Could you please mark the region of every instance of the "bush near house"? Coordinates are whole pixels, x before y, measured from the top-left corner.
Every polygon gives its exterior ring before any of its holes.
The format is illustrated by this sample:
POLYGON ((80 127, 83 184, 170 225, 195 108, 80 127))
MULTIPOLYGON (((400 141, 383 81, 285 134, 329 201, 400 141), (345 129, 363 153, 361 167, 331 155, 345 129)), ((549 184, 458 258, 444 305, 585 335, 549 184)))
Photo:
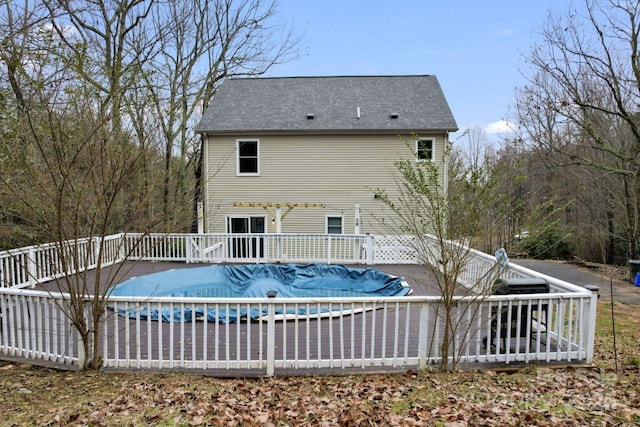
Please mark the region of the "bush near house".
POLYGON ((550 228, 538 233, 533 233, 519 242, 516 248, 516 253, 527 253, 531 258, 546 259, 565 259, 570 258, 573 253, 572 247, 566 240, 566 234, 556 229, 550 228))

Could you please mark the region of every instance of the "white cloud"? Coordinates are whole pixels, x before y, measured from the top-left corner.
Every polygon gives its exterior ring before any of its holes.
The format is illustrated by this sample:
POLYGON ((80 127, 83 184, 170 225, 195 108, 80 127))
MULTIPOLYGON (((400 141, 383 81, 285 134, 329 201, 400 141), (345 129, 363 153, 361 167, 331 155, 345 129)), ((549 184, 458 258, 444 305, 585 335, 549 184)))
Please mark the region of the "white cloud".
POLYGON ((493 134, 514 133, 517 126, 515 124, 505 120, 501 120, 496 122, 491 123, 483 129, 486 134, 493 134))
POLYGON ((515 32, 513 28, 503 28, 490 32, 488 35, 491 37, 509 37, 513 36, 515 32))
POLYGON ((498 37, 499 36, 509 36, 513 35, 514 31, 512 28, 507 28, 499 30, 497 32, 498 37))

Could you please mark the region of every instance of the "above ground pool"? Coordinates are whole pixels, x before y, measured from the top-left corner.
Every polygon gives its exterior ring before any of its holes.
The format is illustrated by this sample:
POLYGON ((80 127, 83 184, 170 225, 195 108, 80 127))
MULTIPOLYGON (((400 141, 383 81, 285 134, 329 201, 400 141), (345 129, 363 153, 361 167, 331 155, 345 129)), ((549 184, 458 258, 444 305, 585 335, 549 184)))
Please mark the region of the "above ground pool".
MULTIPOLYGON (((251 265, 216 265, 212 266, 170 270, 131 278, 115 286, 109 295, 114 296, 157 297, 259 298, 267 297, 267 292, 275 291, 278 298, 305 297, 357 297, 380 296, 405 296, 412 292, 402 277, 395 277, 374 269, 363 269, 351 268, 341 265, 311 264, 307 265, 285 264, 253 264, 251 265)), ((190 321, 194 318, 214 322, 235 322, 241 319, 258 319, 266 314, 266 310, 250 309, 206 309, 176 308, 171 311, 167 308, 159 309, 153 306, 148 309, 144 307, 140 308, 140 317, 144 319, 170 321, 190 321)), ((292 309, 279 310, 278 314, 317 314, 329 308, 292 309)), ((128 316, 137 317, 136 312, 130 312, 128 316)))

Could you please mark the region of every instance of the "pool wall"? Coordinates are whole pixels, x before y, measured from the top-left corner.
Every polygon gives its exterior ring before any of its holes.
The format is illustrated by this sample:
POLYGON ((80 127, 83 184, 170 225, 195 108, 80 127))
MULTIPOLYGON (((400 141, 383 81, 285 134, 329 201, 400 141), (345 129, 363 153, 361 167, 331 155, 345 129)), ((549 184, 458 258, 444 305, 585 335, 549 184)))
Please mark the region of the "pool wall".
MULTIPOLYGON (((183 269, 177 269, 131 278, 114 287, 111 296, 160 297, 245 298, 265 298, 268 292, 275 291, 277 297, 285 298, 302 297, 359 297, 382 296, 405 296, 412 292, 402 277, 392 276, 375 269, 364 269, 352 268, 341 265, 311 264, 306 265, 288 264, 253 264, 249 265, 220 265, 183 269)), ((140 315, 145 319, 169 321, 190 321, 194 318, 214 322, 236 322, 241 319, 256 319, 266 314, 256 309, 249 310, 225 309, 207 309, 175 308, 172 313, 167 309, 159 310, 155 307, 141 309, 140 315)), ((316 315, 329 309, 310 308, 281 314, 316 315)))

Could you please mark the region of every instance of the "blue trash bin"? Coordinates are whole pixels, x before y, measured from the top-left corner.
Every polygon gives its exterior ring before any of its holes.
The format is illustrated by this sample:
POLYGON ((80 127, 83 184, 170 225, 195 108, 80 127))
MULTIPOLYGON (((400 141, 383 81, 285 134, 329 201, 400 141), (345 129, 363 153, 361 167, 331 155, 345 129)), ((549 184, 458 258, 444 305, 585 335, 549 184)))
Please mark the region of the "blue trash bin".
POLYGON ((630 272, 629 278, 630 282, 635 284, 637 280, 637 275, 640 271, 640 260, 628 260, 629 274, 630 272))

